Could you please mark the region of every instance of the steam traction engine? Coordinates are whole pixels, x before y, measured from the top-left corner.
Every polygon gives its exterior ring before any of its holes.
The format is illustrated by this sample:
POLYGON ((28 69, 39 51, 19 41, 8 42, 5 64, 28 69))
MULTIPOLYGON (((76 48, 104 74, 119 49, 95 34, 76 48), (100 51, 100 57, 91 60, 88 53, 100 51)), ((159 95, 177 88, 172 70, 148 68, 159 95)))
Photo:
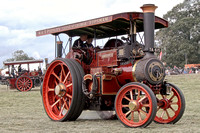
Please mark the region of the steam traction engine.
POLYGON ((76 120, 80 115, 82 110, 115 111, 118 118, 123 125, 130 127, 147 127, 153 120, 158 123, 175 123, 182 117, 185 107, 185 101, 181 90, 171 83, 168 83, 164 80, 165 76, 163 63, 154 55, 155 50, 154 45, 154 29, 164 28, 168 26, 168 22, 165 20, 154 16, 154 12, 157 7, 150 4, 142 6, 143 13, 135 12, 122 13, 77 23, 43 30, 37 31, 37 36, 48 34, 52 34, 56 37, 56 59, 52 61, 47 70, 43 82, 42 95, 44 108, 50 119, 57 121, 76 120), (101 50, 99 47, 91 48, 82 48, 76 47, 71 49, 72 37, 83 35, 81 34, 93 35, 95 40, 95 47, 96 45, 96 39, 103 39, 127 34, 128 38, 122 37, 122 40, 115 38, 108 41, 101 50), (64 59, 63 57, 62 59, 63 51, 62 41, 58 40, 57 39, 60 33, 66 33, 69 37, 69 46, 70 50, 64 59), (140 32, 144 32, 144 38, 145 46, 136 41, 136 34, 140 32))
POLYGON ((24 92, 29 91, 33 88, 37 86, 40 86, 43 79, 42 71, 41 70, 33 71, 30 72, 30 66, 28 65, 38 63, 43 63, 43 60, 24 60, 22 61, 4 62, 4 65, 8 66, 8 71, 6 73, 10 76, 6 77, 5 78, 6 82, 7 80, 7 85, 9 85, 10 89, 16 89, 21 92, 24 92), (14 65, 21 65, 23 64, 27 64, 27 66, 28 70, 24 70, 18 71, 14 68, 14 65), (12 66, 11 69, 10 71, 10 66, 12 66))

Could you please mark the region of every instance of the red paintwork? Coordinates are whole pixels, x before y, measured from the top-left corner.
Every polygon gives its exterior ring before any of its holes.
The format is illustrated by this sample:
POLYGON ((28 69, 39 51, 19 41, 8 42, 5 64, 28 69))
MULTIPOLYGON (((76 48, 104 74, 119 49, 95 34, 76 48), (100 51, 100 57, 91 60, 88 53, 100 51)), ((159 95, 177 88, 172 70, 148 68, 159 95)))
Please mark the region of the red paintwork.
MULTIPOLYGON (((84 80, 86 80, 87 78, 88 88, 89 93, 92 89, 93 82, 92 79, 92 75, 89 74, 84 76, 84 80)), ((97 88, 97 95, 101 94, 100 93, 100 84, 99 84, 101 81, 101 80, 100 76, 97 76, 97 80, 98 84, 97 88)))
POLYGON ((98 61, 98 66, 105 66, 109 67, 110 65, 110 67, 115 66, 117 66, 117 51, 118 50, 114 49, 113 50, 101 51, 97 53, 97 59, 98 57, 97 63, 98 61))
POLYGON ((8 80, 9 82, 10 89, 16 89, 16 87, 15 83, 17 79, 16 78, 12 78, 8 80))
POLYGON ((20 76, 16 81, 16 88, 20 91, 24 91, 22 92, 29 91, 31 90, 33 86, 33 82, 31 78, 27 76, 20 76))
MULTIPOLYGON (((103 77, 110 75, 113 77, 109 80, 104 79, 102 78, 102 95, 111 95, 116 94, 121 87, 123 85, 129 82, 134 82, 133 76, 132 73, 132 65, 131 63, 124 65, 118 65, 119 61, 117 59, 117 49, 107 50, 101 50, 97 51, 96 55, 96 59, 94 54, 93 49, 90 49, 90 54, 92 59, 93 58, 92 62, 90 65, 86 65, 85 63, 78 61, 82 66, 83 67, 86 74, 96 74, 101 73, 105 74, 101 77, 103 77), (113 70, 114 68, 118 68, 122 69, 122 73, 119 75, 114 75, 113 70)), ((75 59, 76 55, 80 55, 80 51, 76 50, 70 50, 70 51, 66 56, 66 58, 71 58, 75 59)), ((91 90, 91 87, 92 81, 89 86, 89 90, 91 90)), ((98 80, 99 82, 100 85, 100 80, 98 80)), ((98 92, 100 91, 99 89, 98 92)))
POLYGON ((169 96, 161 95, 162 97, 162 99, 159 99, 158 109, 157 111, 157 115, 156 115, 154 120, 157 122, 162 123, 169 123, 174 121, 180 113, 182 107, 182 103, 180 95, 178 91, 174 88, 172 88, 172 95, 169 96), (165 112, 166 113, 162 115, 161 112, 165 112), (173 113, 168 114, 171 110, 173 113))
POLYGON ((46 112, 51 119, 56 121, 64 119, 64 116, 73 109, 70 108, 71 104, 72 106, 71 101, 72 101, 71 99, 73 95, 73 85, 71 73, 69 70, 68 66, 62 61, 57 60, 50 64, 48 68, 44 79, 43 88, 46 88, 44 89, 43 90, 43 94, 42 92, 43 98, 44 107, 46 111, 46 112), (55 94, 54 89, 58 83, 65 83, 67 87, 68 85, 66 92, 68 94, 63 97, 59 97, 55 94), (65 112, 66 113, 62 113, 64 108, 63 106, 61 110, 57 109, 60 108, 61 104, 55 104, 55 99, 57 103, 63 103, 67 109, 65 112), (62 75, 68 75, 68 79, 64 79, 66 78, 63 76, 61 77, 58 76, 60 71, 61 69, 62 75), (59 81, 61 81, 62 82, 58 82, 57 79, 59 77, 59 81), (66 101, 64 100, 67 99, 66 101))
POLYGON ((146 89, 138 85, 132 84, 131 84, 124 87, 122 88, 124 89, 120 89, 120 91, 116 97, 115 104, 116 105, 115 108, 116 114, 118 115, 118 119, 128 126, 131 127, 139 127, 141 126, 148 121, 151 117, 151 116, 153 109, 153 105, 151 97, 146 89), (135 110, 131 111, 129 107, 125 114, 125 112, 123 112, 123 108, 128 107, 127 104, 124 103, 124 98, 128 103, 131 102, 136 102, 137 104, 137 108, 136 106, 135 110), (126 96, 133 95, 133 91, 134 92, 137 91, 138 93, 137 99, 133 99, 133 97, 128 97, 126 96), (141 118, 141 114, 143 114, 144 113, 143 109, 146 107, 150 108, 149 109, 148 112, 145 112, 145 116, 144 118, 141 118), (138 120, 133 118, 135 118, 137 114, 140 115, 139 121, 136 121, 138 120), (144 95, 139 95, 141 91, 142 93, 143 91, 144 95), (141 100, 143 97, 147 97, 145 99, 141 100))
MULTIPOLYGON (((84 48, 79 49, 74 47, 66 56, 67 60, 66 59, 59 58, 53 61, 49 66, 45 75, 42 91, 44 107, 49 118, 56 121, 73 120, 77 119, 83 109, 85 102, 85 109, 106 110, 111 110, 115 109, 118 119, 125 125, 131 127, 146 127, 153 121, 157 110, 157 102, 158 104, 158 108, 165 110, 162 112, 168 114, 166 109, 170 108, 170 104, 175 104, 178 106, 178 110, 173 112, 176 114, 163 122, 163 117, 156 117, 155 121, 162 123, 171 123, 180 116, 182 101, 176 90, 172 90, 174 94, 170 99, 166 99, 167 95, 162 96, 163 99, 156 99, 155 95, 161 93, 162 84, 151 85, 146 82, 147 78, 141 78, 142 83, 138 83, 136 80, 140 81, 140 76, 138 79, 136 72, 143 74, 142 76, 150 76, 148 75, 144 75, 148 66, 143 68, 145 65, 146 61, 141 58, 146 59, 155 58, 150 53, 152 49, 145 51, 145 58, 143 53, 138 52, 137 55, 135 50, 139 50, 136 45, 129 50, 125 46, 121 52, 121 46, 119 49, 115 48, 124 44, 115 42, 119 39, 112 39, 106 43, 103 49, 95 48, 86 49, 84 48), (178 97, 178 103, 172 102, 174 96, 178 97), (87 98, 83 100, 81 94, 85 94, 87 98), (74 59, 80 64, 78 64, 73 60, 68 60, 69 59, 74 59), (136 66, 139 61, 142 61, 140 65, 136 66), (84 82, 80 83, 83 76, 84 82), (97 80, 97 86, 95 86, 97 80)), ((40 36, 48 34, 52 34, 56 36, 62 33, 68 34, 70 43, 69 47, 71 47, 71 38, 75 36, 79 36, 84 34, 93 35, 95 39, 114 37, 127 34, 131 35, 129 40, 136 40, 135 33, 144 31, 144 17, 143 13, 133 12, 126 13, 122 13, 99 18, 72 24, 37 31, 35 36, 40 36), (134 24, 131 27, 130 24, 134 24)), ((158 29, 168 27, 168 22, 165 20, 155 16, 155 29, 158 29)), ((150 4, 151 5, 145 5, 141 8, 155 9, 156 7, 150 4)), ((144 37, 148 40, 148 35, 144 37)))
POLYGON ((132 71, 133 67, 131 63, 130 63, 126 65, 122 65, 117 68, 121 68, 123 70, 121 74, 117 76, 117 78, 119 82, 119 83, 123 85, 127 83, 126 80, 130 80, 130 81, 134 82, 132 71))
MULTIPOLYGON (((21 77, 26 76, 31 79, 33 80, 37 77, 38 79, 38 76, 41 81, 43 80, 43 76, 39 75, 39 71, 37 71, 29 72, 29 65, 35 63, 43 63, 43 60, 24 60, 20 61, 16 61, 8 62, 3 62, 5 66, 6 64, 8 67, 8 72, 7 70, 6 74, 9 74, 10 77, 8 78, 10 89, 15 89, 16 87, 15 83, 16 85, 16 82, 17 78, 21 77), (28 66, 28 70, 25 72, 18 73, 14 76, 16 77, 11 77, 11 74, 9 70, 10 70, 9 67, 10 69, 10 65, 19 65, 21 64, 27 64, 28 66)), ((29 87, 29 91, 33 86, 33 82, 30 89, 29 87)))
POLYGON ((102 95, 116 95, 119 90, 121 87, 118 82, 116 78, 116 76, 107 74, 106 74, 102 76, 102 82, 103 80, 102 85, 102 95))
POLYGON ((105 66, 101 67, 91 67, 90 69, 90 73, 92 74, 101 73, 99 72, 110 73, 111 72, 111 68, 109 68, 105 66))
POLYGON ((30 72, 30 76, 38 76, 39 74, 39 72, 37 71, 32 71, 34 72, 30 72))

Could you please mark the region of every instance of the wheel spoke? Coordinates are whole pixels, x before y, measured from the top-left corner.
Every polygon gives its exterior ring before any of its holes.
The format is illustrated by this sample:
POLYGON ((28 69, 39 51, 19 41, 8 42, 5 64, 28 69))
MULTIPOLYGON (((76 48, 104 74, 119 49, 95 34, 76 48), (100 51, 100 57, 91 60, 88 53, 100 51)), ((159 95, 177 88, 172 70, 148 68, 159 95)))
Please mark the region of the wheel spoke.
POLYGON ((129 105, 122 105, 122 107, 129 107, 129 105))
POLYGON ((53 76, 59 80, 59 82, 62 82, 60 78, 54 73, 56 72, 53 72, 52 75, 55 75, 53 76))
POLYGON ((25 88, 27 89, 28 87, 27 83, 24 87, 25 88))
POLYGON ((67 88, 72 86, 74 84, 71 83, 65 86, 67 87, 67 88))
POLYGON ((25 83, 28 83, 29 81, 29 79, 25 79, 25 83))
POLYGON ((59 99, 52 105, 51 106, 52 108, 61 100, 59 99))
POLYGON ((148 104, 142 104, 143 107, 150 107, 150 105, 148 104))
POLYGON ((141 98, 138 102, 142 102, 145 98, 148 98, 145 96, 141 98))
POLYGON ((130 110, 124 115, 126 116, 130 114, 131 112, 131 110, 130 110))
POLYGON ((167 115, 168 119, 170 118, 169 114, 167 110, 165 110, 167 115))
POLYGON ((21 82, 24 83, 25 79, 23 78, 22 77, 21 82))
POLYGON ((170 106, 169 107, 175 114, 176 111, 170 106))
POLYGON ((141 99, 140 98, 140 90, 138 90, 138 95, 137 100, 141 99))
POLYGON ((128 92, 130 92, 130 95, 132 101, 133 99, 133 95, 132 90, 128 92))
POLYGON ((178 103, 179 102, 176 102, 172 103, 168 103, 171 105, 177 105, 178 103))
POLYGON ((173 96, 168 100, 170 101, 174 98, 175 94, 173 94, 173 96))
POLYGON ((61 116, 64 109, 65 104, 63 104, 60 111, 59 116, 61 116))
POLYGON ((147 115, 147 114, 144 110, 140 109, 139 108, 139 112, 143 113, 143 114, 147 115))
POLYGON ((134 119, 134 112, 131 112, 131 121, 135 120, 134 119))
POLYGON ((70 94, 66 93, 66 96, 71 99, 72 99, 72 96, 70 94))
POLYGON ((126 96, 122 97, 126 99, 129 101, 131 101, 131 99, 130 99, 126 96))
POLYGON ((62 70, 61 70, 59 78, 61 79, 62 82, 63 73, 62 75, 62 70))
POLYGON ((47 92, 48 90, 48 92, 53 91, 54 91, 54 88, 48 88, 47 92))
POLYGON ((20 78, 18 82, 19 83, 23 84, 22 83, 21 79, 20 78))
POLYGON ((66 75, 64 80, 63 81, 64 84, 68 78, 70 74, 70 72, 68 72, 67 75, 66 75))
POLYGON ((164 109, 161 114, 161 118, 163 118, 165 111, 164 109))
POLYGON ((140 121, 142 121, 142 119, 140 111, 138 111, 139 122, 140 121))
POLYGON ((66 75, 64 69, 63 64, 61 64, 61 72, 62 72, 64 77, 66 77, 66 75))
POLYGON ((68 107, 66 100, 63 98, 62 98, 64 102, 65 107, 66 105, 67 111, 69 109, 69 105, 68 107))

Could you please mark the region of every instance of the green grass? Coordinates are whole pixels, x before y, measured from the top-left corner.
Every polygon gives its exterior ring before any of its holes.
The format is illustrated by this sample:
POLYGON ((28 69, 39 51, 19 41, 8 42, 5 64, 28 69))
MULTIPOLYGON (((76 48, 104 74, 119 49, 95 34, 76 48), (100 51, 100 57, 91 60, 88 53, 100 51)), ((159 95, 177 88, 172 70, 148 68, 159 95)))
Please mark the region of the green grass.
POLYGON ((200 132, 200 79, 200 74, 194 74, 192 75, 175 75, 166 77, 169 82, 173 83, 181 89, 185 97, 186 103, 186 107, 185 112, 183 116, 180 121, 173 125, 169 124, 157 124, 153 122, 146 128, 127 128, 122 125, 118 120, 109 120, 93 119, 89 119, 90 115, 95 115, 94 111, 93 113, 84 112, 84 114, 89 116, 84 116, 85 119, 79 119, 73 122, 55 122, 50 120, 44 111, 40 94, 39 88, 35 88, 29 92, 19 92, 16 90, 7 90, 5 86, 0 86, 0 133, 9 132, 27 132, 25 133, 34 132, 80 132, 94 132, 92 133, 101 132, 154 132, 181 132, 179 133, 186 132, 184 133, 193 132, 200 132))

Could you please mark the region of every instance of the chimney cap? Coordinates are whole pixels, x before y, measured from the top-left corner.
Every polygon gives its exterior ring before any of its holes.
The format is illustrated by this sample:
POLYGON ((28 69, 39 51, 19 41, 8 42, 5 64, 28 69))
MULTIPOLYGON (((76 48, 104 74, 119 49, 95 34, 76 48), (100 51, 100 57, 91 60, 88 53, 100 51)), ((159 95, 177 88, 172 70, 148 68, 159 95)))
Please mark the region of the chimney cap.
POLYGON ((158 7, 153 4, 145 4, 141 7, 140 7, 143 11, 145 13, 154 13, 156 8, 158 7))

